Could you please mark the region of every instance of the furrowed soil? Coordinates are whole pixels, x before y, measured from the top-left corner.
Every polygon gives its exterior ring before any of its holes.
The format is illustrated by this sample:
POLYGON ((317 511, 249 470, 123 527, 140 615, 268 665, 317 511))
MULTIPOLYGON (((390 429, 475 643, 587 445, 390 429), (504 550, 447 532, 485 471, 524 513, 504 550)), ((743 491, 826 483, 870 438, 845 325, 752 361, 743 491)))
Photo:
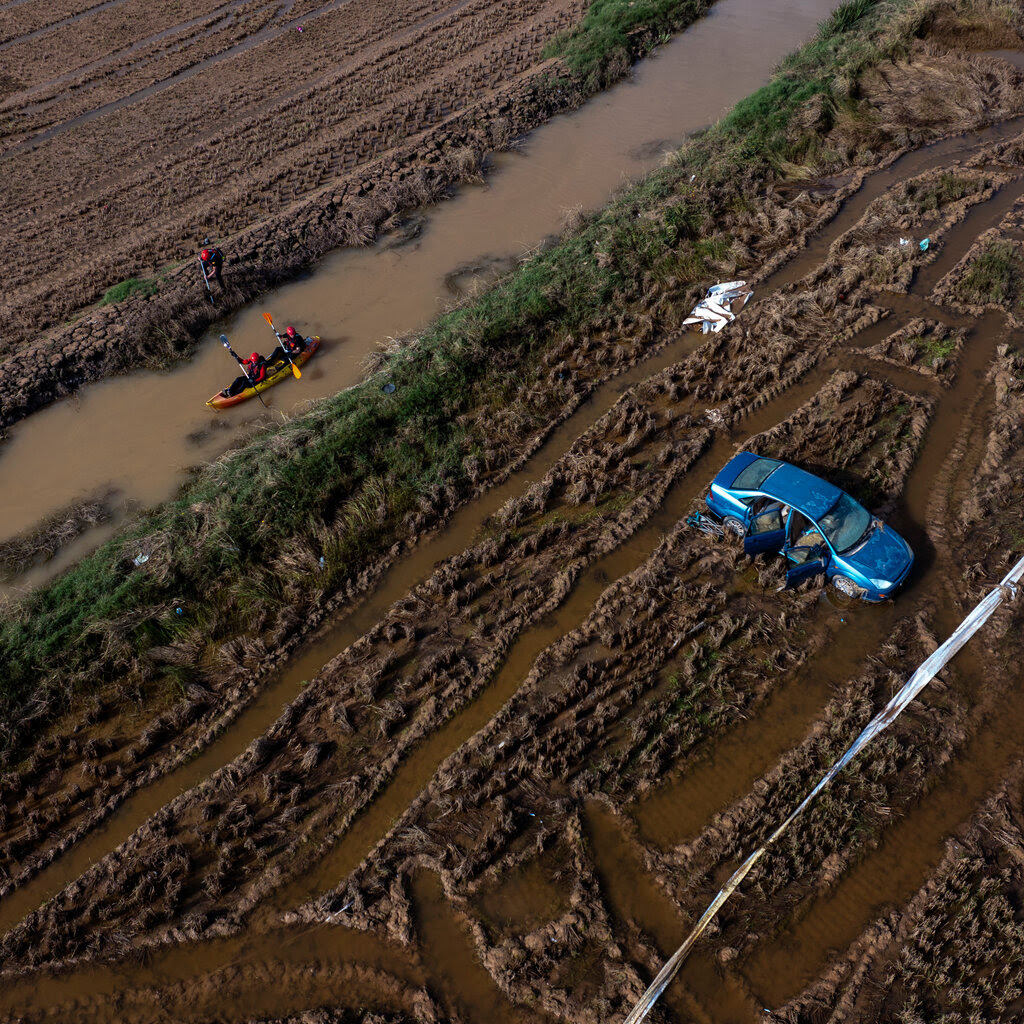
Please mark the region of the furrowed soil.
MULTIPOLYGON (((316 642, 284 654, 271 675, 258 671, 276 628, 279 644, 296 622, 254 624, 162 709, 106 689, 50 720, 0 780, 0 1016, 23 1021, 620 1021, 738 863, 769 835, 902 682, 1024 552, 1024 356, 1019 347, 1024 289, 1024 76, 1004 54, 1024 51, 1003 7, 930 4, 906 48, 859 75, 858 103, 821 128, 821 153, 858 139, 857 160, 827 179, 800 168, 731 208, 716 273, 755 281, 757 296, 720 335, 653 331, 630 319, 552 350, 533 410, 558 426, 409 552, 400 548, 325 613, 316 642), (916 568, 895 600, 873 607, 812 581, 787 591, 781 561, 695 530, 685 521, 719 467, 740 448, 792 461, 844 487, 913 544, 916 568), (587 373, 585 403, 564 384, 587 373)), ((750 874, 661 999, 657 1019, 708 1022, 1019 1021, 1024 1009, 1024 716, 1019 699, 1024 599, 1012 595, 902 717, 848 768, 750 874)), ((57 93, 38 82, 38 116, 12 147, 86 113, 68 80, 57 93)), ((201 639, 184 637, 157 652, 169 664, 196 664, 201 639)), ((226 9, 210 5, 187 28, 212 43, 226 9)), ((169 39, 157 4, 138 54, 169 39)), ((0 5, 0 35, 19 10, 0 5)), ((271 26, 280 11, 244 8, 271 26)), ((99 80, 90 110, 110 98, 99 80)))
POLYGON ((7 212, 0 252, 5 268, 0 355, 0 424, 5 426, 85 382, 145 361, 173 358, 193 345, 201 329, 275 282, 289 278, 338 244, 366 244, 379 224, 394 212, 441 196, 448 185, 476 172, 482 154, 584 98, 567 81, 549 95, 542 49, 557 34, 577 24, 587 5, 580 0, 412 0, 403 4, 305 0, 270 3, 211 0, 182 9, 180 3, 121 0, 92 5, 67 2, 13 5, 0 9, 0 59, 11 72, 0 75, 0 197, 7 212), (207 235, 228 254, 227 288, 211 306, 193 260, 207 235), (111 287, 141 281, 140 292, 113 292, 114 304, 91 308, 111 287))

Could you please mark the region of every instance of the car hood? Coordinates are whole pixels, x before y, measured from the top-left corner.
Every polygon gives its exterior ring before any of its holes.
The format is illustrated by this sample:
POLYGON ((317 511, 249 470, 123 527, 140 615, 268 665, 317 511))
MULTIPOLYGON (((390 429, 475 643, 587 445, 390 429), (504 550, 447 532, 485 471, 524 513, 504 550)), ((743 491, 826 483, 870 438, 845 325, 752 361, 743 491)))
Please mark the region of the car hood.
POLYGON ((862 572, 869 578, 896 581, 913 560, 906 544, 896 532, 882 525, 877 525, 872 531, 864 545, 855 552, 843 558, 862 572))

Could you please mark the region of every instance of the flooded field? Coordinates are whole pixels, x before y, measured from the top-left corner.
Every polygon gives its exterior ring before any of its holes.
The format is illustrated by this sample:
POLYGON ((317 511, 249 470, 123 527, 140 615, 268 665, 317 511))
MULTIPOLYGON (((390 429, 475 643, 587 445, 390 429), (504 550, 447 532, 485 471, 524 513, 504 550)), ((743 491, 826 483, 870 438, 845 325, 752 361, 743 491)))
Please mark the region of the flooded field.
MULTIPOLYGON (((728 212, 756 297, 721 334, 646 331, 629 321, 555 348, 544 367, 552 389, 571 374, 579 390, 517 461, 336 602, 267 669, 264 636, 289 637, 296 624, 265 622, 222 646, 212 670, 153 712, 106 689, 54 724, 0 780, 0 1017, 29 1021, 605 1022, 621 1020, 736 866, 770 834, 879 708, 1024 551, 1024 357, 1018 348, 1024 285, 1024 83, 1007 36, 979 29, 973 54, 953 47, 951 27, 938 17, 912 54, 861 85, 880 123, 900 104, 949 94, 943 72, 962 82, 963 130, 930 145, 907 144, 836 179, 798 182, 728 212), (914 570, 894 600, 871 606, 814 578, 786 590, 783 560, 687 525, 714 474, 739 449, 794 462, 844 488, 914 547, 914 570)), ((663 1021, 812 1024, 823 1021, 1019 1020, 1024 1001, 1019 955, 1024 887, 1024 724, 1016 695, 1024 653, 1021 598, 1007 593, 1005 605, 896 723, 760 863, 690 956, 656 1011, 663 1021)), ((591 110, 548 127, 499 163, 487 184, 432 212, 416 238, 330 259, 318 274, 272 296, 274 311, 328 305, 346 325, 356 304, 367 314, 358 336, 336 337, 311 385, 333 390, 351 380, 343 346, 372 348, 382 316, 424 317, 444 285, 467 289, 547 230, 540 218, 517 240, 511 213, 492 245, 481 232, 463 261, 440 260, 430 238, 456 239, 504 189, 537 166, 559 172, 553 133, 591 110), (384 265, 406 282, 407 310, 373 297, 384 265)), ((602 105, 614 111, 694 33, 716 31, 713 15, 671 45, 633 82, 598 100, 586 138, 600 138, 602 105)), ((200 644, 186 635, 151 657, 198 665, 200 644)), ((753 17, 753 4, 719 5, 733 44, 753 17)), ((235 337, 255 338, 262 322, 255 308, 230 325, 235 337)), ((636 137, 674 137, 647 121, 636 137)), ((301 323, 329 338, 328 320, 301 323)), ((205 356, 167 378, 196 374, 205 356)))

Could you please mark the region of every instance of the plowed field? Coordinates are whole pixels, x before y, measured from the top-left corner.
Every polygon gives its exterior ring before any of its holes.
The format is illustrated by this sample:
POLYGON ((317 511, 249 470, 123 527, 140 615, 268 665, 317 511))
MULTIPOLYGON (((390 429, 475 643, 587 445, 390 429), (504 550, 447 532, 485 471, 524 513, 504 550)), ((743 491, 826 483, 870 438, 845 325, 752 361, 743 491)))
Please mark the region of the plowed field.
MULTIPOLYGON (((558 346, 545 358, 553 394, 569 379, 590 394, 520 466, 408 554, 393 552, 393 573, 365 582, 371 596, 344 607, 315 646, 261 679, 256 641, 226 644, 209 687, 194 684, 159 718, 132 717, 110 693, 95 697, 82 720, 59 722, 0 783, 2 1015, 24 1021, 606 1022, 621 1019, 739 861, 779 823, 894 690, 1024 551, 1024 355, 1020 351, 1024 190, 1024 76, 987 57, 986 69, 957 99, 974 117, 968 134, 916 148, 868 172, 765 195, 757 208, 735 210, 730 230, 752 260, 757 297, 722 334, 652 338, 637 320, 558 346), (689 528, 684 520, 717 470, 739 448, 794 461, 842 485, 912 542, 916 569, 896 600, 875 608, 835 594, 816 581, 780 591, 781 562, 689 528)), ((1024 711, 1018 696, 1024 655, 1024 597, 1007 603, 884 737, 853 763, 751 875, 664 996, 660 1019, 709 1022, 1019 1021, 1024 1010, 1024 711)), ((866 87, 880 118, 911 96, 948 96, 956 63, 921 46, 916 63, 895 64, 866 87)), ((186 637, 152 655, 172 664, 197 659, 202 639, 186 637)))
POLYGON ((87 379, 186 347, 212 314, 193 258, 208 235, 228 254, 227 292, 217 297, 222 315, 269 282, 283 279, 337 245, 371 240, 377 224, 397 208, 437 197, 449 183, 474 170, 484 148, 498 147, 574 97, 553 98, 550 108, 512 100, 542 65, 541 50, 554 35, 580 21, 584 0, 409 0, 401 3, 295 0, 180 3, 112 0, 92 5, 68 0, 58 3, 6 4, 0 13, 0 200, 6 212, 0 255, 6 273, 0 311, 5 327, 0 343, 1 423, 7 423, 87 379), (158 293, 76 318, 113 286, 130 279, 144 280, 158 293))

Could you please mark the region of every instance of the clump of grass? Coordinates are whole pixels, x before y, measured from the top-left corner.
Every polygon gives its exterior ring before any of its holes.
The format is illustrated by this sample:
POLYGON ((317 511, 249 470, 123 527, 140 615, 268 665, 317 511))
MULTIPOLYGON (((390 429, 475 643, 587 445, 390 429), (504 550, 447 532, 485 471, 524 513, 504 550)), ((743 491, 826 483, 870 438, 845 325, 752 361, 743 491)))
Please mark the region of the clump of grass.
POLYGON ((942 174, 935 180, 926 183, 914 182, 908 183, 905 192, 907 198, 916 209, 922 212, 935 211, 950 203, 958 201, 988 185, 987 181, 961 177, 948 172, 942 174))
POLYGON ((969 270, 957 286, 956 295, 963 302, 976 305, 994 304, 1003 305, 1016 302, 1021 294, 1022 273, 1024 273, 1024 258, 1016 245, 1009 241, 997 241, 992 243, 973 261, 969 270))
POLYGON ((880 0, 846 0, 822 23, 819 29, 819 36, 825 38, 849 31, 870 14, 878 4, 880 0))
POLYGON ((594 0, 579 26, 557 37, 549 43, 544 53, 546 57, 561 56, 575 76, 582 80, 586 89, 596 91, 622 75, 634 58, 648 50, 662 37, 685 27, 703 15, 709 7, 709 0, 594 0))
POLYGON ((957 349, 957 336, 950 334, 943 337, 934 334, 928 337, 918 337, 910 339, 922 354, 924 364, 933 368, 937 362, 948 359, 957 349))
POLYGON ((132 277, 109 288, 103 295, 98 304, 102 306, 123 301, 133 296, 147 297, 155 293, 159 287, 158 280, 151 278, 136 278, 132 277))

